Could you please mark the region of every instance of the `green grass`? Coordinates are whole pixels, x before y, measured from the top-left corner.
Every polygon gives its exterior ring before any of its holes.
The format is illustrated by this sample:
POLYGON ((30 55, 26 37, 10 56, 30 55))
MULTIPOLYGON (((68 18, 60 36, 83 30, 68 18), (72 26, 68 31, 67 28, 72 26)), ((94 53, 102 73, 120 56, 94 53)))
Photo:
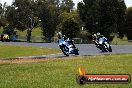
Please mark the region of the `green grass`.
MULTIPOLYGON (((42 36, 42 31, 40 27, 36 28, 35 27, 32 31, 32 36, 42 36)), ((26 30, 24 31, 14 30, 17 31, 17 35, 22 36, 26 36, 27 32, 26 30)), ((0 35, 3 31, 3 28, 1 26, 0 29, 0 35)))
POLYGON ((102 56, 82 57, 73 57, 62 59, 53 59, 47 60, 43 62, 23 63, 14 63, 16 64, 6 63, 0 64, 0 88, 132 88, 132 83, 128 84, 88 84, 81 86, 76 83, 76 75, 78 72, 78 68, 80 65, 85 69, 87 74, 130 74, 132 77, 132 54, 129 54, 125 55, 116 55, 102 56))
MULTIPOLYGON (((41 28, 34 28, 32 31, 32 36, 42 36, 42 32, 41 28)), ((27 35, 27 31, 26 30, 24 31, 18 31, 17 29, 17 35, 22 36, 26 36, 27 35)))
POLYGON ((115 36, 112 42, 112 44, 119 45, 132 45, 132 42, 130 42, 128 41, 126 36, 122 39, 116 37, 118 36, 115 36))
POLYGON ((0 58, 10 58, 14 57, 27 56, 37 56, 42 55, 55 54, 59 52, 59 50, 57 49, 41 48, 39 47, 32 47, 22 46, 18 46, 8 45, 0 44, 0 58))
MULTIPOLYGON (((43 37, 41 28, 39 26, 38 28, 34 28, 32 31, 31 40, 33 42, 44 42, 42 38, 43 37)), ((27 34, 27 30, 23 31, 15 30, 17 35, 18 35, 18 40, 24 41, 28 40, 26 38, 27 34)), ((2 26, 0 29, 0 34, 2 34, 3 30, 2 26)))
MULTIPOLYGON (((34 42, 43 42, 45 41, 41 38, 43 37, 41 28, 35 28, 32 30, 31 41, 34 42)), ((18 39, 22 41, 26 41, 27 39, 26 38, 27 34, 27 30, 23 31, 19 31, 17 30, 18 39)))
POLYGON ((0 26, 0 34, 2 34, 3 30, 2 26, 1 28, 0 26))

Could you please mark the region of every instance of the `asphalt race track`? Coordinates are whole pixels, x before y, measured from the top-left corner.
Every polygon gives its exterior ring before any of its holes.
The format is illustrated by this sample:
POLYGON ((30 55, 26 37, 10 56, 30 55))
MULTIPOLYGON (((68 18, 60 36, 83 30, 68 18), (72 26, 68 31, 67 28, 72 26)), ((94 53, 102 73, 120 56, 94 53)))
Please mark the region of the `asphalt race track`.
MULTIPOLYGON (((112 45, 113 52, 109 52, 103 53, 98 49, 96 48, 94 44, 76 44, 76 46, 79 50, 79 54, 80 56, 95 55, 110 54, 119 54, 128 53, 132 53, 132 45, 112 45)), ((0 42, 2 44, 14 45, 23 46, 34 46, 41 47, 54 48, 59 49, 58 44, 56 43, 33 43, 19 42, 0 42)), ((42 56, 32 57, 28 57, 31 58, 54 58, 61 57, 59 58, 66 57, 64 55, 60 53, 61 54, 54 54, 46 56, 42 56)))

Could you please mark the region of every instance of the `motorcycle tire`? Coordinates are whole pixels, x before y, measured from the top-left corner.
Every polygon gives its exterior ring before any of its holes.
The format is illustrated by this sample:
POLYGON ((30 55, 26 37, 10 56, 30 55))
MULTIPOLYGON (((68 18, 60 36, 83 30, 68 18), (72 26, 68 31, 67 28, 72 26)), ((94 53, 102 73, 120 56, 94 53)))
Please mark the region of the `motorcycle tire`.
POLYGON ((100 50, 103 52, 107 52, 106 48, 105 50, 105 45, 100 45, 100 50))
POLYGON ((111 46, 107 47, 107 45, 104 45, 108 48, 107 49, 106 48, 107 52, 112 52, 112 50, 111 46))
POLYGON ((64 50, 66 49, 62 46, 60 46, 60 48, 64 55, 69 56, 69 53, 64 50))
POLYGON ((110 46, 109 48, 109 52, 112 52, 112 48, 110 46))
POLYGON ((75 55, 79 55, 79 52, 78 51, 80 50, 76 49, 75 50, 75 55))

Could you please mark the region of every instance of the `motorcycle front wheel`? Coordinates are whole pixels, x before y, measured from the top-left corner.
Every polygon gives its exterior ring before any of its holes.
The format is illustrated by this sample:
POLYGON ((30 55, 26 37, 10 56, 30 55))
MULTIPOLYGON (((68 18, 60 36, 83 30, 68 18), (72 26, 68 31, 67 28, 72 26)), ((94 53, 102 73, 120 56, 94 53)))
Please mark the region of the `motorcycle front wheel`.
POLYGON ((107 51, 112 52, 112 49, 110 45, 109 44, 109 48, 106 44, 105 46, 107 47, 107 51))
POLYGON ((79 52, 78 51, 80 50, 76 49, 75 50, 75 55, 79 55, 79 52))
POLYGON ((110 45, 109 50, 109 52, 112 52, 112 49, 110 45))
POLYGON ((69 56, 69 52, 66 51, 64 46, 60 46, 60 48, 64 55, 69 56))

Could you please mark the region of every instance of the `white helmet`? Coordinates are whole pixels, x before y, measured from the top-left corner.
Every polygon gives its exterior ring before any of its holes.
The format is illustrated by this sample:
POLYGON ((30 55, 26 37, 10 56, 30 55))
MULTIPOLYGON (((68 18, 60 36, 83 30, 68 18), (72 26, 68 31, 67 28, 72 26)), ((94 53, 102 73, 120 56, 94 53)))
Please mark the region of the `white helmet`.
POLYGON ((95 37, 98 35, 94 34, 92 35, 95 37))
POLYGON ((62 35, 62 33, 60 32, 58 32, 57 35, 62 35))
POLYGON ((100 36, 100 33, 98 31, 97 36, 100 36))
POLYGON ((60 32, 57 33, 58 38, 62 37, 62 33, 60 32))

